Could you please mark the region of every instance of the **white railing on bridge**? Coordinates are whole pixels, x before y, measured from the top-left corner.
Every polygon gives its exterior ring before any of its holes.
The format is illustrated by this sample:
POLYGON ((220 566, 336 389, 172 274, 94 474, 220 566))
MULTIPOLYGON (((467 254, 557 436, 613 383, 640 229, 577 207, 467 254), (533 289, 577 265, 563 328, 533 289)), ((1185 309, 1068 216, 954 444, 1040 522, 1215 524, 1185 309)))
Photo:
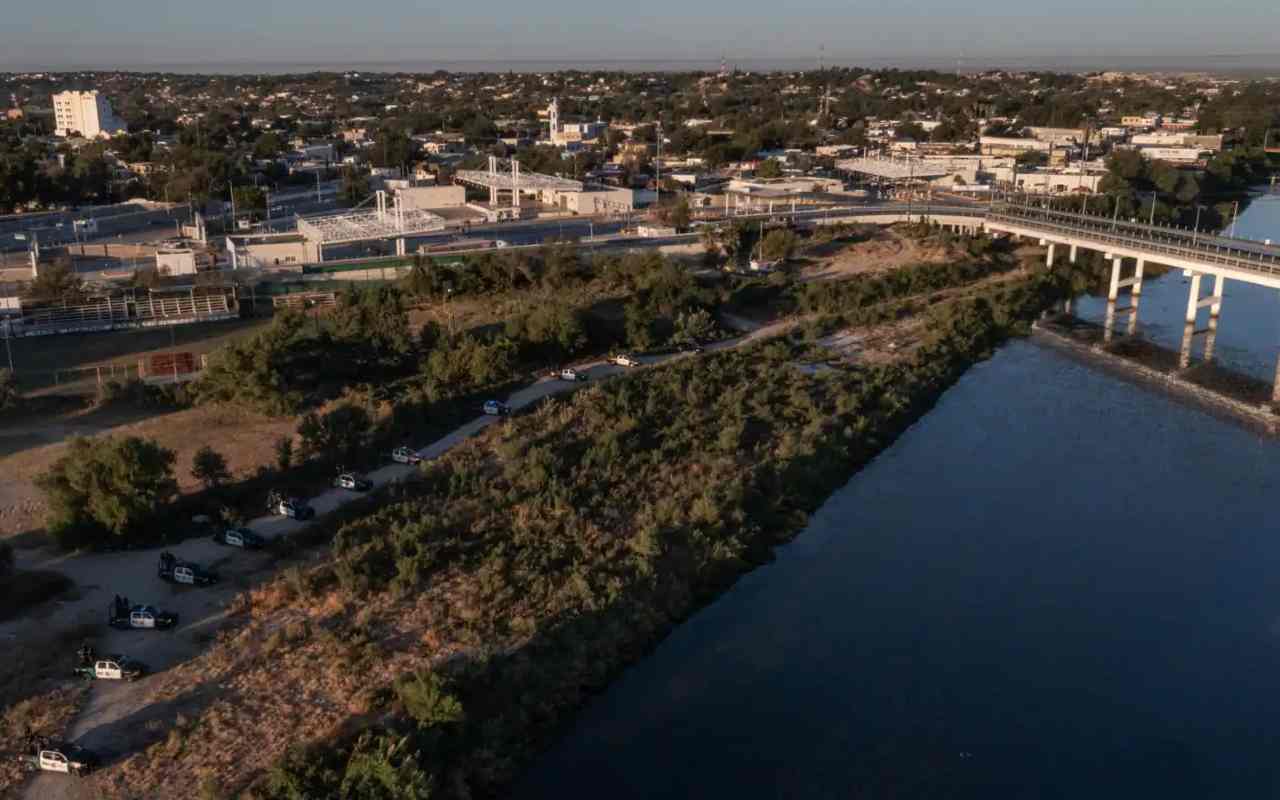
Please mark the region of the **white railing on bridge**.
POLYGON ((1280 275, 1280 248, 1251 241, 1143 225, 1078 214, 1031 207, 1000 205, 992 207, 987 215, 987 221, 1021 226, 1035 231, 1087 239, 1103 244, 1137 250, 1157 256, 1163 255, 1270 275, 1280 275))

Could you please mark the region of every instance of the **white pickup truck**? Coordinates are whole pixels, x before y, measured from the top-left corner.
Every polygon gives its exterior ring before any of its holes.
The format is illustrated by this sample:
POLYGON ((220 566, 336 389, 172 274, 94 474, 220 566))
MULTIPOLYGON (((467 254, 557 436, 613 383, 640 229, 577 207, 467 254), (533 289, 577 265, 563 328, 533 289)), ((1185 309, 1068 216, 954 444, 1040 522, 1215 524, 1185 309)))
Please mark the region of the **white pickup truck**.
POLYGON ((44 771, 68 774, 78 777, 88 774, 99 766, 101 760, 95 753, 75 745, 59 743, 49 743, 38 747, 31 753, 20 757, 25 768, 32 771, 44 771))

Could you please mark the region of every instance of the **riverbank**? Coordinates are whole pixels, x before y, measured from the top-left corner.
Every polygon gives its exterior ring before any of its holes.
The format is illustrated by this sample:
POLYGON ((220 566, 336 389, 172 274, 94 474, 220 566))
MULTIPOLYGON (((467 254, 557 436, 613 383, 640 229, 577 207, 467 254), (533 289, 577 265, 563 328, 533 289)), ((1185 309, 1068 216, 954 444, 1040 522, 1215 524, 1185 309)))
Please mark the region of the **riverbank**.
POLYGON ((1272 435, 1280 434, 1280 422, 1269 400, 1270 387, 1248 376, 1208 363, 1198 363, 1187 369, 1179 369, 1179 354, 1142 340, 1123 340, 1114 345, 1103 347, 1101 326, 1071 317, 1056 316, 1033 323, 1033 339, 1124 379, 1173 395, 1219 417, 1247 425, 1250 429, 1272 435))
POLYGON ((812 375, 798 367, 825 357, 818 346, 798 340, 774 341, 674 363, 593 387, 489 431, 429 466, 391 505, 343 527, 334 540, 334 558, 255 593, 245 627, 172 678, 189 686, 221 685, 235 698, 195 712, 179 735, 181 759, 163 742, 125 760, 114 773, 107 797, 163 788, 165 797, 190 793, 204 780, 233 792, 256 780, 255 797, 363 795, 349 789, 386 775, 400 788, 431 784, 456 788, 449 795, 497 796, 590 697, 686 618, 772 556, 775 547, 795 536, 825 499, 925 413, 957 378, 1038 313, 1046 298, 1044 284, 1032 279, 931 310, 936 335, 921 349, 893 364, 831 366, 812 375), (312 748, 291 748, 273 765, 286 741, 312 741, 312 748))

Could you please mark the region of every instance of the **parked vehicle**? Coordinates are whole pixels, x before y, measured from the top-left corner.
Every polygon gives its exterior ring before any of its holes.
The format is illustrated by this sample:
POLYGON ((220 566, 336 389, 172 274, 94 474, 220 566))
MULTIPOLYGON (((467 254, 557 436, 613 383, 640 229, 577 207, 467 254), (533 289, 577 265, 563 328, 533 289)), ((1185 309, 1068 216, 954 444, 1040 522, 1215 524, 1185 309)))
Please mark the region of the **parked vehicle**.
POLYGON ((396 463, 415 465, 420 463, 422 459, 415 450, 409 447, 402 446, 394 449, 391 454, 392 461, 396 463))
POLYGON ((484 403, 483 408, 484 415, 503 416, 510 414, 510 408, 506 403, 496 400, 489 400, 484 403))
POLYGON ((43 741, 31 748, 30 752, 22 754, 18 758, 24 768, 30 771, 44 771, 62 773, 79 777, 89 774, 100 766, 101 760, 97 754, 80 746, 61 742, 43 741))
POLYGON ((75 675, 90 680, 123 680, 129 683, 146 675, 146 667, 141 663, 120 654, 115 654, 97 659, 89 663, 81 663, 74 671, 75 675))
POLYGON ((161 610, 149 605, 129 605, 127 598, 117 597, 109 607, 108 624, 118 629, 145 629, 160 630, 173 629, 179 622, 178 614, 161 610))
POLYGON ((575 369, 570 367, 561 369, 558 373, 553 374, 561 380, 575 382, 588 380, 589 376, 584 372, 579 372, 575 369))
POLYGON ((179 559, 169 552, 165 551, 159 555, 158 575, 161 579, 174 583, 201 586, 210 585, 217 582, 219 578, 217 574, 191 562, 187 562, 179 559))
POLYGON ((247 549, 258 549, 264 546, 266 541, 262 536, 245 527, 232 527, 221 529, 213 534, 212 538, 216 543, 247 549))
POLYGON ((640 365, 640 363, 633 355, 623 353, 625 354, 616 354, 611 360, 614 365, 625 367, 635 367, 640 365))
POLYGON ((295 497, 287 497, 273 490, 268 496, 267 508, 270 513, 295 519, 302 520, 310 519, 316 515, 314 509, 303 500, 295 497))
POLYGON ((353 491, 362 492, 369 491, 373 485, 369 479, 351 472, 344 472, 336 476, 333 482, 333 487, 353 491))

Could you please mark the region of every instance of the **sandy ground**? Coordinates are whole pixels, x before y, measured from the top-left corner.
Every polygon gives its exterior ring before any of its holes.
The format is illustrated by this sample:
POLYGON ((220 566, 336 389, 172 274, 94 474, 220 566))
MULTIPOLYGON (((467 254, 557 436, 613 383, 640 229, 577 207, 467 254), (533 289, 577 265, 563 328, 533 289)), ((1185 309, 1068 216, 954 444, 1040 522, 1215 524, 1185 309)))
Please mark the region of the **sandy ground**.
POLYGON ((852 244, 836 242, 816 248, 807 254, 807 263, 802 267, 800 280, 805 281, 846 278, 854 275, 884 272, 900 267, 924 263, 940 263, 956 259, 957 253, 953 247, 937 241, 922 242, 900 236, 890 229, 879 229, 871 240, 852 244))
MULTIPOLYGON (((148 602, 180 614, 181 624, 175 632, 118 631, 104 627, 98 652, 121 651, 147 664, 153 672, 163 671, 193 658, 204 649, 227 620, 229 603, 266 573, 267 556, 225 548, 209 540, 193 540, 171 549, 181 558, 214 567, 224 580, 213 588, 172 587, 154 575, 160 549, 104 554, 66 555, 47 550, 23 550, 18 553, 19 568, 58 569, 80 585, 80 598, 42 609, 38 616, 0 624, 0 642, 19 642, 31 632, 103 619, 114 593, 127 594, 132 602, 148 602)), ((150 728, 182 712, 181 706, 168 701, 159 702, 159 675, 132 684, 100 682, 92 686, 88 701, 64 737, 102 753, 108 765, 154 737, 150 728)), ((93 779, 80 781, 56 774, 41 774, 28 781, 21 796, 33 800, 65 800, 96 796, 93 779)), ((435 459, 501 418, 481 415, 417 452, 425 459, 435 459)), ((549 396, 587 385, 545 378, 513 394, 506 402, 515 410, 549 396)), ((263 517, 250 522, 248 526, 268 539, 301 529, 309 524, 279 517, 263 517)), ((708 352, 733 347, 783 333, 793 322, 756 327, 748 336, 709 345, 708 352)), ((343 490, 329 490, 309 500, 320 517, 359 496, 343 490)), ((368 476, 377 488, 407 478, 416 468, 391 463, 368 476)), ((602 361, 576 366, 596 381, 629 371, 602 361)), ((655 364, 692 355, 641 356, 642 364, 655 364)), ((196 705, 210 698, 188 698, 196 705)))
POLYGON ((65 453, 67 440, 75 436, 129 435, 152 439, 176 453, 175 474, 183 491, 194 490, 198 485, 189 472, 194 451, 207 444, 226 457, 232 475, 243 475, 274 459, 274 443, 281 435, 292 434, 297 424, 292 418, 274 419, 231 407, 206 406, 161 414, 124 408, 84 409, 49 417, 21 417, 0 422, 0 538, 39 529, 43 524, 43 501, 32 480, 65 453))

